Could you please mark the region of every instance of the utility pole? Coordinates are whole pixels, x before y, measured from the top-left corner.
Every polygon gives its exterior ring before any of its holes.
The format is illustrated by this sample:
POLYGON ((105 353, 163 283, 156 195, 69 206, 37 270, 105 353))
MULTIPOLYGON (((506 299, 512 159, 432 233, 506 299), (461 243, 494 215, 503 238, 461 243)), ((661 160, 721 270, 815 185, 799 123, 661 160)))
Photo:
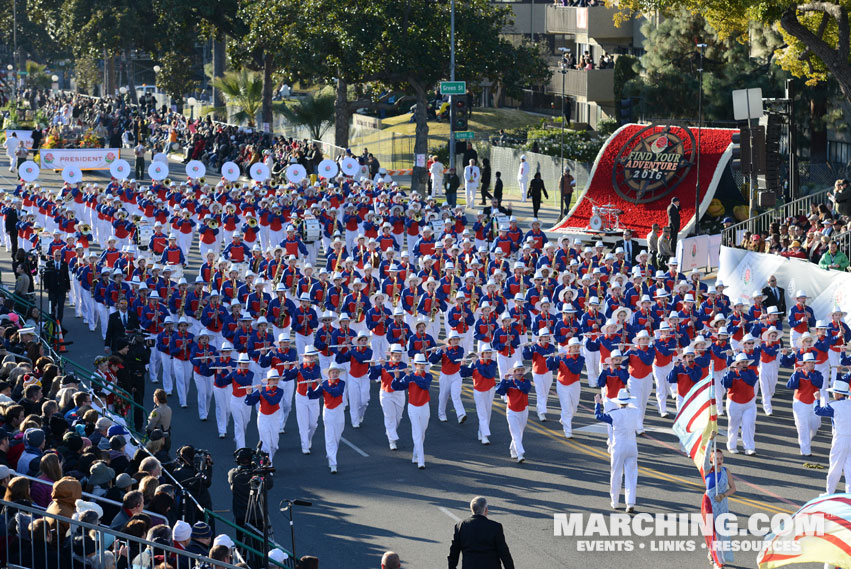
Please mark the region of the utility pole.
POLYGON ((797 135, 795 121, 795 110, 794 106, 795 92, 793 79, 787 79, 786 84, 785 95, 788 102, 788 163, 789 175, 788 179, 789 197, 790 201, 799 198, 798 193, 799 185, 797 163, 797 135))
POLYGON ((13 69, 14 77, 13 88, 15 96, 15 100, 17 101, 18 71, 18 58, 17 35, 17 12, 16 8, 17 4, 17 0, 12 0, 13 8, 13 69))
POLYGON ((695 198, 695 220, 694 235, 700 235, 699 222, 700 216, 699 212, 700 200, 700 183, 701 179, 700 175, 701 157, 701 143, 702 121, 703 117, 702 104, 703 93, 702 88, 704 49, 708 46, 704 42, 696 45, 700 51, 700 58, 698 71, 699 75, 698 121, 697 150, 696 179, 695 198))
MULTIPOLYGON (((450 81, 455 81, 455 0, 450 0, 450 81)), ((449 96, 450 114, 449 153, 449 165, 450 169, 455 168, 456 157, 455 154, 455 145, 454 124, 452 120, 452 110, 454 107, 454 95, 449 96)))

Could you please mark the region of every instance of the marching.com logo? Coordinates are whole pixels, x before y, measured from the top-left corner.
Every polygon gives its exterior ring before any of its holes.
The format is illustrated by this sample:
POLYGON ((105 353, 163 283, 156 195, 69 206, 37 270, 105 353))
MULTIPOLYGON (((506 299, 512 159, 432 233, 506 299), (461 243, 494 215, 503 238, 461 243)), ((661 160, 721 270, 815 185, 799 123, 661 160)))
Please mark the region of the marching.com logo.
POLYGON ((742 519, 733 514, 725 513, 705 518, 700 513, 618 514, 555 513, 553 517, 554 525, 554 537, 565 537, 576 538, 577 551, 588 552, 604 552, 646 550, 654 552, 671 552, 694 551, 711 547, 717 550, 740 551, 761 551, 770 547, 774 551, 786 553, 799 553, 801 548, 796 540, 773 542, 762 539, 768 535, 824 535, 825 520, 823 515, 813 515, 793 519, 791 515, 782 513, 771 516, 759 512, 742 519), (714 531, 716 538, 708 546, 704 536, 712 536, 714 531))

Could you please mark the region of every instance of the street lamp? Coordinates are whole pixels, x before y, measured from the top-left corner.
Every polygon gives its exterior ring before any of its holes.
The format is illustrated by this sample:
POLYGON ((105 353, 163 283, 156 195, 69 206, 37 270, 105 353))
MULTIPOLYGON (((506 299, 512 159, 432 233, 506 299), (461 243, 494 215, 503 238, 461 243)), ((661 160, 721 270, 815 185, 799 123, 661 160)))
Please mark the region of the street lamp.
MULTIPOLYGON (((561 131, 560 152, 561 151, 559 181, 564 174, 564 152, 565 116, 565 104, 566 100, 565 91, 565 80, 568 69, 568 63, 567 59, 571 49, 563 46, 558 49, 562 52, 562 56, 559 68, 559 72, 562 76, 561 97, 561 131)), ((564 216, 563 202, 561 195, 561 188, 558 188, 557 195, 560 205, 561 216, 564 216)))
POLYGON ((55 74, 54 73, 51 77, 52 83, 53 83, 52 88, 54 90, 58 90, 59 86, 58 84, 59 80, 59 76, 55 74))
POLYGON ((155 74, 159 74, 161 70, 161 67, 158 65, 154 65, 153 68, 153 70, 155 74))
POLYGON ((194 97, 188 97, 187 102, 190 107, 190 121, 195 119, 194 118, 194 105, 196 105, 197 101, 198 100, 194 97))
POLYGON ((698 69, 699 77, 698 117, 697 153, 696 174, 697 177, 695 191, 695 235, 699 235, 699 216, 700 186, 701 180, 700 176, 701 154, 701 143, 702 121, 703 116, 702 111, 702 99, 703 95, 702 91, 703 63, 705 49, 708 45, 704 43, 700 43, 695 46, 699 49, 699 65, 698 69))

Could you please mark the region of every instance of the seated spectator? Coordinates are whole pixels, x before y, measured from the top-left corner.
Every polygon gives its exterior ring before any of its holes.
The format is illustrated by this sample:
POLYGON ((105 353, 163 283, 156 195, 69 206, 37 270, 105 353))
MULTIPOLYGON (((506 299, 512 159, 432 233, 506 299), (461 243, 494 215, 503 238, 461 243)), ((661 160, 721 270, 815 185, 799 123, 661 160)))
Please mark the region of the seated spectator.
POLYGON ((31 493, 33 501, 36 505, 46 509, 51 500, 52 490, 53 484, 63 477, 62 465, 60 456, 54 452, 50 452, 41 457, 39 464, 39 474, 37 478, 44 482, 33 482, 31 489, 31 493))
POLYGON ((831 241, 828 246, 828 250, 824 252, 819 262, 820 269, 831 270, 846 271, 849 265, 849 261, 844 252, 839 251, 837 241, 831 241))
POLYGON ((789 258, 807 259, 807 255, 806 251, 802 247, 801 241, 794 240, 790 245, 790 246, 786 252, 782 253, 782 256, 789 258))
MULTIPOLYGON (((82 497, 82 486, 78 480, 69 476, 65 476, 55 483, 52 490, 52 500, 48 506, 47 513, 56 514, 70 518, 76 510, 76 501, 82 497)), ((60 541, 64 541, 68 526, 67 522, 58 522, 52 518, 47 521, 52 530, 56 531, 60 541)))

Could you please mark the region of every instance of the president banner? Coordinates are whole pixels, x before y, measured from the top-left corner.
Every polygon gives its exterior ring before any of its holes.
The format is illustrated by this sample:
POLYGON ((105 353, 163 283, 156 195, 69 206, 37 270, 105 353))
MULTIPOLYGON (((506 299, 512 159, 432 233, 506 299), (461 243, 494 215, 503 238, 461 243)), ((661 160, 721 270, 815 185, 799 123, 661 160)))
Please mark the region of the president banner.
POLYGON ((80 170, 108 170, 111 164, 121 156, 118 148, 106 149, 44 149, 40 151, 40 164, 43 169, 61 170, 67 167, 74 167, 80 170))

